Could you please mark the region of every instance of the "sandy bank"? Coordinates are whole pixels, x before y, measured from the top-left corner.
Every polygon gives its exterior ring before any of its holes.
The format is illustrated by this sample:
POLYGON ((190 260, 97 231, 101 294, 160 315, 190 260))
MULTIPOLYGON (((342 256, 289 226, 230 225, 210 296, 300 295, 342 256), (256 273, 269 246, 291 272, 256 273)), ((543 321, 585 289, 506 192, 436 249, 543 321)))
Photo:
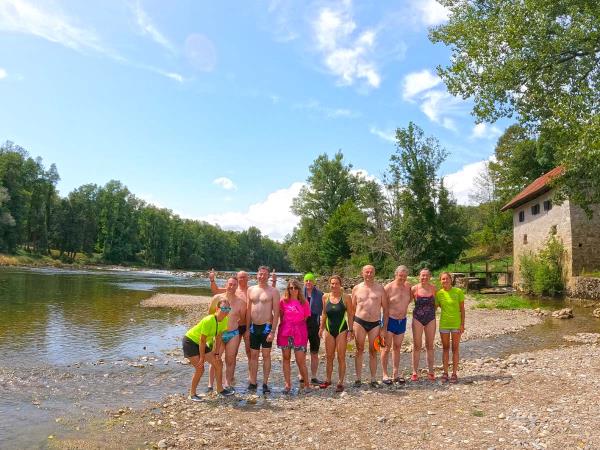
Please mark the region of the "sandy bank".
POLYGON ((203 309, 210 304, 212 297, 206 296, 183 295, 179 294, 168 294, 158 293, 149 298, 142 301, 140 306, 144 307, 157 308, 155 307, 182 309, 187 310, 200 308, 203 309))

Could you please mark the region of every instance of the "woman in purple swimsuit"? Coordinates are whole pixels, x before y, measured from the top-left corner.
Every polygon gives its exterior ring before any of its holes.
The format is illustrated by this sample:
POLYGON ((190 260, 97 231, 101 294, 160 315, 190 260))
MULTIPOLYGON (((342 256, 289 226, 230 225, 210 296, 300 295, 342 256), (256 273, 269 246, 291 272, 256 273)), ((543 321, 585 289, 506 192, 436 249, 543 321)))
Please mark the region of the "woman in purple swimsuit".
POLYGON ((413 338, 413 351, 412 355, 413 369, 411 381, 419 381, 419 363, 422 346, 422 336, 425 331, 425 342, 427 353, 428 377, 429 381, 435 381, 434 366, 434 342, 436 326, 435 313, 435 300, 436 288, 430 283, 431 275, 430 270, 425 268, 420 271, 420 282, 412 287, 413 298, 415 299, 415 306, 413 312, 412 328, 413 338))

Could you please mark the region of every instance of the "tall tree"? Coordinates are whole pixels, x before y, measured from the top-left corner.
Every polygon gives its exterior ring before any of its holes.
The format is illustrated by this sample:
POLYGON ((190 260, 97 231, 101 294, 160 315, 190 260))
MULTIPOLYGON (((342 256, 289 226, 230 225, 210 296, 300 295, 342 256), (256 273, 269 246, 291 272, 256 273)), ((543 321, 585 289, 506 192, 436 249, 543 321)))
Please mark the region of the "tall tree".
POLYGON ((566 173, 556 180, 560 196, 568 197, 584 207, 600 201, 600 146, 598 138, 600 134, 600 57, 600 4, 594 0, 533 0, 514 2, 502 0, 470 1, 458 0, 438 0, 451 11, 448 23, 433 29, 429 35, 433 42, 443 42, 452 49, 451 65, 437 69, 451 93, 474 100, 473 112, 479 121, 494 121, 501 117, 516 116, 522 124, 544 134, 557 150, 557 162, 565 167, 566 173))

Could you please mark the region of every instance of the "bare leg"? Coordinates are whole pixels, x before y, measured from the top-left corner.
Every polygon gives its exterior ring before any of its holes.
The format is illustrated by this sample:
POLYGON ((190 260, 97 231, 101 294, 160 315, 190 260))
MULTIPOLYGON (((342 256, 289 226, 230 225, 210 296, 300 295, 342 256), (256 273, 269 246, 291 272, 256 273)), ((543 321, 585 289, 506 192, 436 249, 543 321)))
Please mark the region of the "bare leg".
POLYGON ((336 345, 336 339, 327 332, 325 335, 326 362, 326 377, 325 381, 331 383, 333 368, 333 363, 335 355, 336 345))
POLYGON ((382 376, 383 380, 389 379, 388 370, 388 363, 391 346, 394 334, 388 330, 385 335, 385 340, 386 346, 381 348, 381 358, 382 376))
POLYGON ((190 363, 195 369, 190 389, 190 395, 193 396, 197 395, 197 387, 202 376, 204 371, 204 364, 200 364, 200 360, 199 356, 192 356, 188 358, 190 363))
POLYGON ((443 372, 446 376, 448 374, 449 364, 450 341, 450 333, 440 333, 440 338, 442 343, 443 353, 442 358, 443 368, 443 372))
POLYGON ((268 385, 268 381, 271 369, 271 348, 263 348, 262 350, 263 366, 263 383, 268 385))
MULTIPOLYGON (((298 367, 302 379, 306 380, 308 376, 308 373, 306 365, 306 352, 302 351, 295 350, 294 354, 295 356, 296 363, 298 367)), ((306 384, 305 382, 305 389, 308 385, 307 382, 306 384)))
POLYGON ((369 344, 369 364, 371 379, 371 381, 376 381, 377 363, 377 352, 374 346, 375 339, 379 336, 380 332, 380 328, 381 327, 377 326, 368 332, 369 344))
MULTIPOLYGON (((243 339, 244 343, 245 351, 247 357, 248 363, 248 379, 250 379, 250 363, 251 355, 250 342, 250 338, 248 333, 244 333, 243 339)), ((237 353, 236 356, 237 358, 237 353)))
POLYGON ((209 367, 209 378, 208 387, 211 388, 214 386, 215 375, 215 371, 213 366, 211 364, 209 367))
POLYGON ((215 378, 217 390, 219 393, 223 391, 222 380, 222 369, 223 365, 222 361, 220 357, 215 357, 214 353, 212 352, 205 355, 205 360, 215 368, 215 378))
POLYGON ((362 379, 362 370, 364 350, 364 346, 367 333, 365 329, 358 323, 354 322, 355 343, 356 347, 355 362, 356 380, 359 381, 362 379))
POLYGON ((285 384, 285 389, 287 390, 291 389, 291 349, 287 348, 282 349, 282 365, 285 384))
POLYGON ((345 381, 346 367, 346 358, 345 360, 346 353, 347 337, 346 332, 341 332, 336 338, 335 343, 337 351, 338 367, 338 372, 339 379, 338 383, 343 385, 345 381))
POLYGON ((401 348, 404 337, 404 333, 397 335, 393 335, 393 346, 392 350, 393 368, 393 374, 392 376, 395 380, 399 375, 399 366, 400 362, 401 348))
POLYGON ((240 342, 240 338, 239 335, 234 337, 225 344, 225 372, 226 386, 233 386, 234 382, 234 376, 236 364, 236 357, 240 342))
POLYGON ((422 336, 424 328, 422 324, 413 318, 412 322, 413 340, 413 351, 412 356, 413 374, 416 374, 418 376, 419 363, 421 350, 422 346, 422 336))
POLYGON ((311 367, 311 378, 317 378, 318 367, 319 363, 319 357, 318 352, 312 352, 310 353, 311 367))
POLYGON ((453 375, 456 375, 457 373, 459 362, 459 347, 461 335, 460 333, 451 333, 452 335, 452 347, 453 371, 453 375))
POLYGON ((431 320, 425 327, 425 340, 427 352, 427 358, 428 370, 430 374, 434 373, 434 343, 436 327, 436 320, 431 320))
POLYGON ((251 356, 248 364, 249 366, 249 383, 252 384, 257 384, 258 359, 259 355, 259 350, 251 349, 251 356))

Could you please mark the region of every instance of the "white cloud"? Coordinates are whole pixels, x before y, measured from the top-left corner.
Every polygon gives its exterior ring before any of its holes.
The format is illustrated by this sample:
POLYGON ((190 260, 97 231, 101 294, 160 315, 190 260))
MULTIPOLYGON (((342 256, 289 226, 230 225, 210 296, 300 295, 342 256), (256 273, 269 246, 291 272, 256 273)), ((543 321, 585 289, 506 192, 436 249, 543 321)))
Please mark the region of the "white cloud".
POLYGON ((267 11, 273 20, 269 21, 268 31, 270 31, 275 37, 276 41, 281 42, 289 42, 295 40, 299 37, 299 33, 295 30, 294 20, 300 13, 296 10, 301 7, 302 3, 294 0, 270 0, 267 9, 267 11))
POLYGON ((471 204, 469 197, 473 192, 475 187, 474 182, 475 178, 484 170, 489 160, 484 160, 468 164, 458 171, 444 176, 444 184, 447 189, 452 192, 458 204, 466 205, 471 204))
POLYGON ((147 35, 155 42, 172 53, 176 52, 174 45, 158 30, 148 15, 143 9, 139 0, 134 5, 130 5, 140 31, 145 35, 147 35))
POLYGON ((230 179, 226 177, 220 177, 213 180, 213 184, 215 184, 222 187, 223 189, 228 190, 237 190, 237 187, 234 182, 230 179))
POLYGON ((449 17, 449 10, 435 0, 412 0, 412 8, 418 12, 420 22, 427 26, 436 26, 445 23, 449 17))
POLYGON ((498 127, 494 126, 487 125, 486 123, 479 123, 474 126, 471 134, 470 139, 494 139, 500 136, 502 132, 498 127))
POLYGON ((94 30, 81 27, 75 24, 75 20, 64 14, 54 5, 45 9, 32 4, 25 0, 0 0, 0 31, 29 34, 63 46, 81 53, 92 51, 103 55, 119 63, 140 69, 149 71, 182 83, 183 79, 181 75, 148 65, 133 62, 128 60, 117 52, 107 47, 94 30))
POLYGON ((3 78, 7 78, 8 74, 6 70, 0 67, 0 80, 5 79, 3 78))
POLYGON ((412 101, 416 95, 428 90, 441 83, 441 79, 436 75, 432 74, 428 69, 421 70, 423 71, 410 73, 405 76, 403 83, 403 97, 405 100, 412 101))
POLYGON ((265 201, 251 205, 246 212, 228 212, 221 214, 211 214, 198 219, 221 226, 222 228, 239 231, 247 229, 251 226, 254 226, 261 230, 262 235, 266 235, 275 240, 282 241, 286 235, 291 233, 293 229, 298 223, 298 217, 291 213, 290 209, 293 198, 297 197, 301 188, 304 184, 300 182, 296 182, 286 189, 281 189, 269 194, 265 201))
POLYGON ((345 108, 336 108, 328 107, 323 105, 317 100, 312 99, 306 102, 294 105, 294 109, 306 110, 316 112, 328 118, 334 119, 337 118, 355 118, 360 117, 361 113, 345 108))
POLYGON ((46 10, 33 5, 24 0, 1 0, 0 5, 0 30, 11 32, 30 34, 78 51, 93 50, 117 58, 114 53, 103 47, 99 38, 95 32, 75 25, 72 19, 61 13, 56 7, 46 10))
POLYGON ((421 109, 426 116, 432 121, 441 125, 444 127, 453 131, 457 131, 455 121, 449 116, 463 116, 467 111, 465 103, 459 98, 451 95, 445 91, 437 90, 432 90, 423 94, 422 98, 421 109))
POLYGON ((386 141, 394 143, 396 142, 396 137, 394 132, 381 130, 374 126, 371 126, 369 130, 371 134, 373 134, 386 141))
POLYGON ((321 9, 312 23, 312 27, 318 50, 322 55, 324 64, 329 71, 338 78, 338 82, 343 85, 351 85, 360 80, 370 87, 375 88, 379 87, 381 80, 373 55, 375 47, 377 35, 375 30, 368 29, 357 34, 357 26, 352 17, 351 10, 352 4, 350 0, 345 0, 337 5, 336 9, 326 7, 321 9))

